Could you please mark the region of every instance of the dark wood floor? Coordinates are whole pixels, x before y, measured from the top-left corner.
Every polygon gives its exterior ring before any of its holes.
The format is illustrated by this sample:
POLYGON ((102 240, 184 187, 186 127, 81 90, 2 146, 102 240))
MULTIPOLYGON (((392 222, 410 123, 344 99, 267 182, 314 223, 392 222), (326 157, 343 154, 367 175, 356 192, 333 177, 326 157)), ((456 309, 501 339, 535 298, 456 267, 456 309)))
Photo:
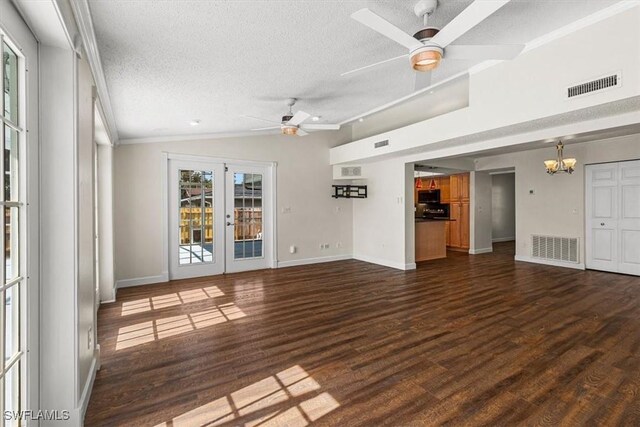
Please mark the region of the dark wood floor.
POLYGON ((356 261, 348 261, 231 275, 119 290, 117 302, 99 309, 99 339, 102 350, 102 368, 98 373, 86 418, 86 426, 117 425, 143 426, 294 425, 376 426, 381 425, 467 425, 471 426, 562 425, 640 426, 640 278, 590 271, 581 271, 514 262, 512 244, 500 244, 496 253, 472 256, 452 252, 447 259, 425 262, 415 271, 404 272, 356 261))

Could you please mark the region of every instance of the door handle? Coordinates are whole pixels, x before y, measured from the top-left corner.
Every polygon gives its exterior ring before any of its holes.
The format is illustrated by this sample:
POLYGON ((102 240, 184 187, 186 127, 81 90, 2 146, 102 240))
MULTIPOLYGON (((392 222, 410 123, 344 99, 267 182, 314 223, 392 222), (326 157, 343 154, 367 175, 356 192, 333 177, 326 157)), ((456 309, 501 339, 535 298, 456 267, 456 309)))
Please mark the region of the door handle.
POLYGON ((236 225, 234 223, 228 222, 227 221, 226 225, 229 226, 236 225))

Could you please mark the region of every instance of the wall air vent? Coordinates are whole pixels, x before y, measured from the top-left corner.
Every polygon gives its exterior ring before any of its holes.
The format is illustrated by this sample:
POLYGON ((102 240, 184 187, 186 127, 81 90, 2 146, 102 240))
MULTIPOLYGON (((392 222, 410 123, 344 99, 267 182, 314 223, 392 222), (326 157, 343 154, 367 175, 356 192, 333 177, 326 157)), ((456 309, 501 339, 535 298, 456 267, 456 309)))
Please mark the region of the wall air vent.
POLYGON ((578 263, 578 239, 574 238, 532 235, 532 257, 535 258, 563 262, 578 263))
POLYGON ((622 79, 621 78, 621 73, 616 73, 586 82, 568 87, 566 94, 567 99, 573 98, 605 90, 611 88, 621 86, 622 79))
POLYGON ((382 141, 381 141, 374 143, 374 148, 379 148, 390 145, 388 140, 384 140, 382 141))
POLYGON ((341 177, 360 177, 361 175, 361 169, 360 165, 355 167, 341 167, 341 177))

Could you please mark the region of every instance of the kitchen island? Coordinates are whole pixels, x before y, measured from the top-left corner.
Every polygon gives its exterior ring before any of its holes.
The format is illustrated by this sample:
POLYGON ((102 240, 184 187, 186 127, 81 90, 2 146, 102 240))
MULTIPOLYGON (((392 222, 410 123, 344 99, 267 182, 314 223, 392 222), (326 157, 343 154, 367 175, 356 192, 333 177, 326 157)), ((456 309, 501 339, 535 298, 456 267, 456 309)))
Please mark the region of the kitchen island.
POLYGON ((446 234, 448 218, 415 218, 415 261, 417 262, 442 258, 446 258, 446 234))

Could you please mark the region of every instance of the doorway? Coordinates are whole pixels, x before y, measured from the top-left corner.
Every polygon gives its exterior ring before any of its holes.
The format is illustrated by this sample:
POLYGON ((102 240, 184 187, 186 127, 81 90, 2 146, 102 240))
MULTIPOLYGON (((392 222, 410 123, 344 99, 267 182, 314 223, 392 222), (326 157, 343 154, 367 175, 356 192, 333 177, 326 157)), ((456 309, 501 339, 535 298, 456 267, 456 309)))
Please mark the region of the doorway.
POLYGON ((273 165, 246 163, 233 163, 217 160, 172 158, 168 160, 168 178, 169 268, 169 278, 173 280, 268 268, 273 267, 273 246, 274 234, 272 192, 273 165))
POLYGON ((491 178, 491 210, 492 232, 492 244, 494 252, 503 253, 513 256, 515 255, 516 217, 515 188, 515 171, 512 170, 508 171, 498 171, 490 172, 491 178))

